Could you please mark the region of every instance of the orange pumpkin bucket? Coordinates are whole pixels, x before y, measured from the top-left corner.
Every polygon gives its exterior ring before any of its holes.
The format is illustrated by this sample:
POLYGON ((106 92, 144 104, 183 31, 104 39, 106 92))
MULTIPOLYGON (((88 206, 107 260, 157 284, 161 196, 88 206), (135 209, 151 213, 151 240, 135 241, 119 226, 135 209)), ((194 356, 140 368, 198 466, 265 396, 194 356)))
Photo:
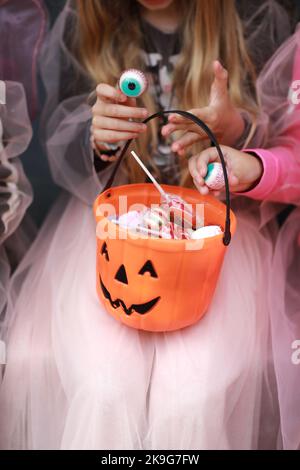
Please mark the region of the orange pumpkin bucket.
POLYGON ((157 113, 144 121, 169 113, 178 113, 196 122, 207 134, 219 152, 224 174, 226 194, 226 205, 211 196, 202 196, 197 190, 163 185, 164 191, 180 196, 192 207, 195 214, 200 211, 206 225, 219 225, 224 233, 213 237, 196 240, 171 240, 139 235, 113 222, 110 216, 120 216, 137 205, 149 207, 160 202, 160 195, 152 184, 133 184, 116 187, 111 187, 114 177, 130 143, 126 144, 104 192, 99 195, 94 204, 94 210, 97 226, 96 284, 98 296, 108 313, 128 326, 138 329, 155 332, 173 331, 194 324, 207 312, 215 290, 227 247, 236 228, 236 219, 230 208, 229 186, 224 157, 215 137, 203 122, 188 112, 175 110, 157 113))

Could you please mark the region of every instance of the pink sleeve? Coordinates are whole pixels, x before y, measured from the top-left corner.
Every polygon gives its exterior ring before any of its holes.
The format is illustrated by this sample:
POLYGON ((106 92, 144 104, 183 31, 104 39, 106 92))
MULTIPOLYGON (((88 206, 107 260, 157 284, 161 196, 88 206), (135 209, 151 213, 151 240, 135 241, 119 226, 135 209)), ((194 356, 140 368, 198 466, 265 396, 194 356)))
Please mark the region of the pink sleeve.
MULTIPOLYGON (((264 200, 268 200, 276 202, 289 203, 300 203, 300 160, 295 157, 295 150, 291 149, 286 146, 269 149, 259 149, 243 150, 246 152, 253 152, 259 156, 262 161, 264 170, 262 178, 255 188, 243 194, 253 199, 264 200)), ((299 145, 299 154, 300 152, 300 132, 298 133, 299 145)), ((300 131, 300 122, 299 129, 300 131)))
MULTIPOLYGON (((297 103, 291 104, 287 112, 291 117, 294 115, 286 129, 276 139, 278 143, 276 146, 266 149, 245 149, 244 152, 252 152, 259 156, 262 162, 264 171, 261 180, 254 189, 243 194, 253 199, 266 200, 287 203, 300 203, 300 119, 299 115, 300 107, 300 94, 299 89, 300 83, 299 81, 296 95, 297 99, 297 103)), ((300 80, 300 48, 297 48, 293 70, 293 77, 292 81, 300 80)))

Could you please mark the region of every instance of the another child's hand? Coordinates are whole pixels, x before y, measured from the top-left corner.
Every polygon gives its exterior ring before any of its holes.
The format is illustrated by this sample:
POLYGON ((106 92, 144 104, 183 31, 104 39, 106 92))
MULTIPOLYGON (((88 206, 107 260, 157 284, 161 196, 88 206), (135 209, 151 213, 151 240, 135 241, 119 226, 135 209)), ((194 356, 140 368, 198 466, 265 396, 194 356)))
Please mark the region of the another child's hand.
MULTIPOLYGON (((239 151, 229 147, 221 146, 222 151, 225 159, 228 173, 230 188, 232 192, 241 192, 248 191, 258 183, 263 173, 263 166, 261 161, 258 156, 239 151)), ((220 161, 216 147, 212 147, 205 150, 198 155, 194 156, 189 159, 189 169, 195 185, 201 194, 205 195, 209 193, 209 189, 205 184, 205 180, 204 179, 207 173, 208 163, 220 161)))
MULTIPOLYGON (((214 80, 211 87, 209 106, 198 109, 192 109, 188 111, 195 115, 205 122, 215 134, 218 138, 220 143, 227 145, 234 145, 243 133, 245 124, 239 110, 232 104, 228 91, 228 73, 217 60, 213 63, 214 73, 214 80)), ((185 151, 192 145, 202 140, 207 140, 207 135, 195 124, 188 119, 176 114, 170 114, 167 124, 162 128, 162 135, 166 137, 177 131, 183 131, 185 134, 172 144, 172 150, 182 156, 185 155, 185 151)))
POLYGON ((144 120, 148 115, 148 111, 144 108, 140 108, 136 107, 136 100, 125 96, 121 91, 107 84, 99 84, 96 89, 97 96, 97 100, 92 109, 93 117, 91 129, 91 137, 92 145, 97 148, 103 160, 107 160, 106 156, 101 154, 101 150, 106 149, 105 144, 115 144, 121 141, 137 138, 141 133, 146 131, 147 126, 140 122, 135 122, 135 120, 144 120))

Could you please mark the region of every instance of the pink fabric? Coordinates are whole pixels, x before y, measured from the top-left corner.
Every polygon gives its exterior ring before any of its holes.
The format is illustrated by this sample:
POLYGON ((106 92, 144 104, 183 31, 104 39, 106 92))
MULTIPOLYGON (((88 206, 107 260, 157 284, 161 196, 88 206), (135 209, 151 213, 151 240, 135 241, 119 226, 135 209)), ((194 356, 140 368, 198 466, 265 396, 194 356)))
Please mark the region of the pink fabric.
MULTIPOLYGON (((29 145, 32 135, 32 131, 27 109, 24 88, 20 83, 8 81, 4 83, 5 99, 6 104, 0 104, 0 339, 2 339, 2 328, 4 317, 4 310, 8 300, 8 286, 11 268, 11 264, 16 264, 24 254, 27 248, 30 234, 26 229, 20 228, 20 224, 28 207, 32 200, 32 192, 31 187, 24 173, 19 157, 29 145)), ((0 370, 0 384, 1 382, 1 368, 0 370)))
MULTIPOLYGON (((8 359, 0 395, 0 448, 37 449, 240 449, 275 448, 278 429, 269 416, 269 399, 265 379, 266 369, 272 364, 268 339, 269 328, 268 293, 273 244, 266 227, 260 230, 259 209, 261 204, 244 197, 237 197, 233 202, 239 225, 227 254, 213 301, 205 318, 191 328, 169 334, 150 334, 125 327, 108 315, 98 301, 95 289, 95 225, 91 208, 94 196, 102 189, 108 175, 95 173, 92 153, 88 153, 84 136, 91 113, 85 100, 91 89, 80 86, 74 94, 67 95, 67 86, 73 85, 79 68, 64 40, 66 14, 74 14, 69 5, 58 20, 42 57, 42 73, 48 98, 45 116, 46 142, 51 169, 56 181, 73 196, 63 194, 51 212, 37 239, 14 274, 9 286, 10 301, 5 323, 8 359), (71 71, 61 83, 61 65, 71 65, 71 71)), ((287 89, 281 80, 273 84, 274 73, 268 74, 268 69, 260 82, 264 98, 264 109, 257 133, 249 146, 262 148, 266 130, 271 127, 270 147, 274 147, 277 135, 286 127, 286 113, 276 113, 280 104, 285 111, 287 89)), ((257 9, 244 26, 255 34, 269 23, 282 27, 282 16, 275 1, 263 2, 267 9, 261 25, 257 25, 257 9)), ((290 53, 281 52, 280 61, 290 84, 292 67, 286 67, 286 57, 294 58, 294 37, 290 53)), ((261 42, 254 38, 252 44, 260 51, 261 42)), ((268 33, 263 42, 264 49, 269 49, 268 33)), ((125 183, 125 179, 120 172, 118 184, 125 183)))
MULTIPOLYGON (((300 210, 298 206, 291 214, 282 227, 276 241, 272 263, 272 267, 269 277, 269 287, 268 291, 273 361, 274 365, 280 415, 280 425, 281 441, 278 448, 293 450, 300 449, 300 371, 299 356, 300 324, 300 236, 300 210)), ((294 51, 292 68, 293 72, 289 82, 289 89, 293 81, 300 80, 300 29, 296 34, 276 55, 269 67, 265 67, 265 84, 262 88, 265 92, 263 96, 263 110, 269 110, 270 120, 270 126, 274 136, 265 149, 259 148, 244 151, 253 151, 261 158, 264 169, 263 176, 257 187, 245 194, 252 198, 300 205, 300 105, 292 102, 286 93, 286 106, 280 106, 279 100, 272 98, 272 93, 268 89, 268 85, 275 83, 277 74, 277 84, 282 85, 281 90, 287 89, 288 67, 290 63, 289 52, 294 51), (272 119, 274 115, 281 118, 279 125, 272 123, 272 119)), ((274 403, 278 399, 274 396, 274 403)))
POLYGON ((269 278, 270 287, 269 292, 269 310, 271 314, 271 325, 273 356, 277 386, 280 411, 280 419, 283 448, 290 450, 300 450, 300 364, 299 360, 300 356, 299 346, 300 336, 300 248, 299 244, 300 222, 300 208, 296 208, 291 214, 283 226, 277 239, 273 257, 271 274, 269 278))
POLYGON ((0 0, 0 18, 1 30, 0 53, 0 79, 17 81, 23 84, 26 93, 28 108, 31 119, 34 118, 38 110, 37 68, 37 62, 39 54, 46 31, 47 17, 43 2, 43 0, 0 0))
MULTIPOLYGON (((298 120, 294 119, 279 137, 286 142, 281 145, 266 149, 246 149, 245 152, 255 152, 262 160, 264 171, 263 175, 258 185, 252 190, 246 193, 247 196, 259 200, 267 200, 286 203, 300 203, 300 161, 299 157, 300 147, 300 120, 298 115, 298 120)), ((300 79, 300 45, 296 51, 293 71, 293 75, 291 83, 300 79)), ((300 104, 294 104, 290 101, 290 107, 286 112, 291 115, 296 114, 300 109, 300 104)), ((300 30, 298 30, 298 38, 300 34, 300 30)))

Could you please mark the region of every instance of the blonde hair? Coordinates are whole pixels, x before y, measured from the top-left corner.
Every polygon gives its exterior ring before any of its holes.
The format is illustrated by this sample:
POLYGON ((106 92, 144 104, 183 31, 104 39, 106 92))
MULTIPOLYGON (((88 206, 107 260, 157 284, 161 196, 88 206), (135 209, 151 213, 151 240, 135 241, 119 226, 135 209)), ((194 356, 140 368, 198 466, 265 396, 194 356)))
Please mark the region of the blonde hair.
MULTIPOLYGON (((254 90, 255 70, 248 54, 243 34, 243 27, 236 11, 234 0, 177 0, 183 13, 182 36, 182 46, 180 56, 174 72, 173 86, 179 109, 187 110, 192 108, 206 106, 209 100, 210 89, 213 79, 212 61, 218 59, 229 72, 229 93, 232 101, 237 108, 242 108, 250 113, 254 121, 258 111, 258 106, 254 90)), ((128 68, 138 68, 145 71, 145 64, 142 57, 143 38, 140 26, 138 2, 130 0, 77 0, 78 20, 78 51, 80 60, 95 84, 103 82, 115 85, 122 71, 128 68)), ((149 159, 149 143, 155 144, 157 140, 157 123, 151 120, 151 132, 139 138, 137 144, 144 160, 149 159)), ((127 163, 128 181, 143 181, 144 177, 136 165, 127 163)), ((150 113, 157 111, 154 101, 148 92, 139 99, 139 105, 146 107, 150 113)), ((190 184, 187 180, 187 160, 182 160, 182 184, 190 184)))

